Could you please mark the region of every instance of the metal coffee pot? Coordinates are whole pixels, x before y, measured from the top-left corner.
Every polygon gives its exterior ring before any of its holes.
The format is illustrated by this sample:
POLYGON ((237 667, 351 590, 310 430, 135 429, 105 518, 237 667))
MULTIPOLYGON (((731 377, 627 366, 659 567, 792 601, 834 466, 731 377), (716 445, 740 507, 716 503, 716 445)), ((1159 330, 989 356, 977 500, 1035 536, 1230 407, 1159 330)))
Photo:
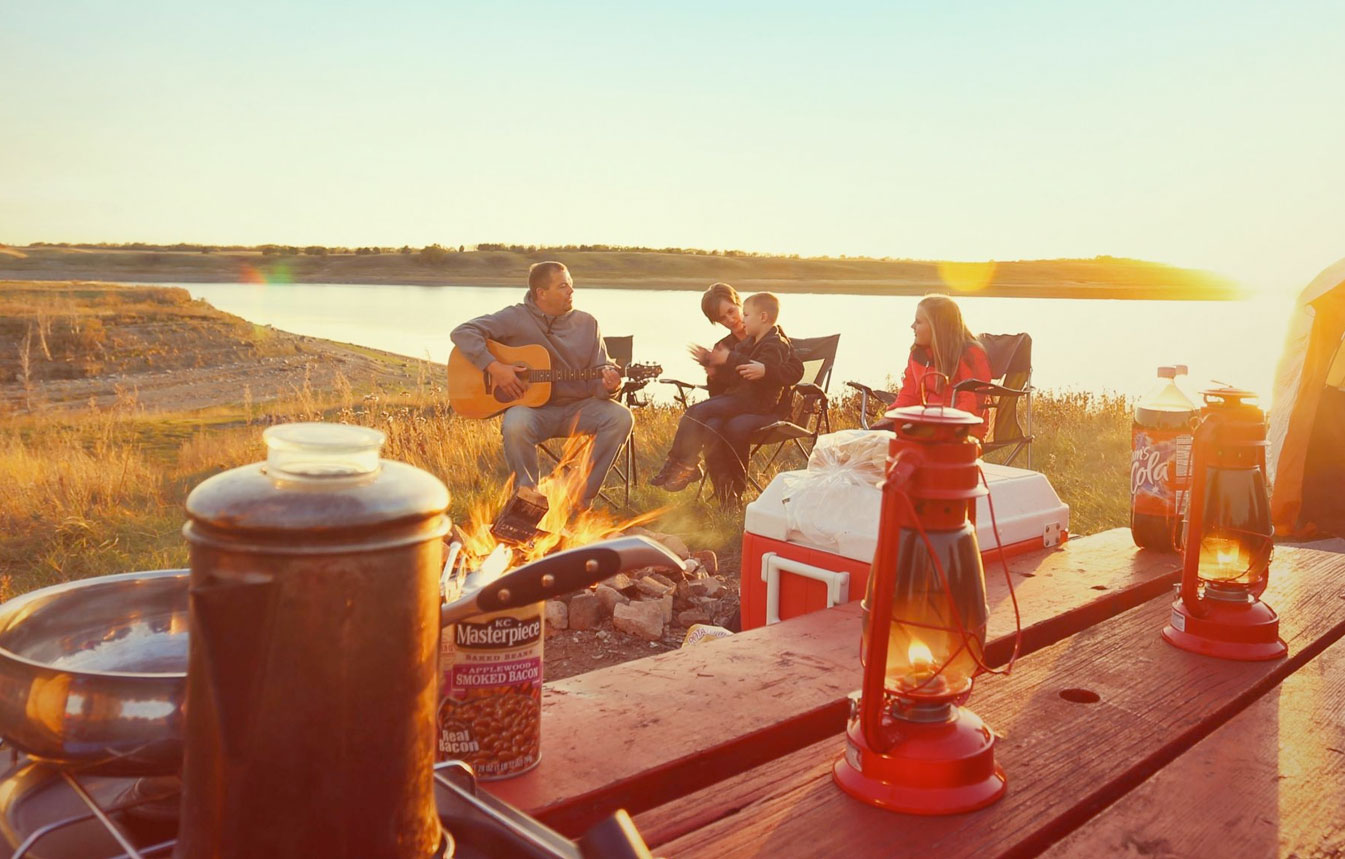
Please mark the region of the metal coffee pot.
POLYGON ((367 428, 333 424, 289 424, 266 429, 267 461, 217 474, 196 487, 187 500, 186 537, 190 544, 189 651, 181 823, 175 856, 183 859, 269 856, 428 857, 442 849, 443 836, 435 809, 431 771, 436 649, 440 630, 438 576, 442 566, 448 492, 440 480, 412 466, 379 459, 383 433, 367 428))

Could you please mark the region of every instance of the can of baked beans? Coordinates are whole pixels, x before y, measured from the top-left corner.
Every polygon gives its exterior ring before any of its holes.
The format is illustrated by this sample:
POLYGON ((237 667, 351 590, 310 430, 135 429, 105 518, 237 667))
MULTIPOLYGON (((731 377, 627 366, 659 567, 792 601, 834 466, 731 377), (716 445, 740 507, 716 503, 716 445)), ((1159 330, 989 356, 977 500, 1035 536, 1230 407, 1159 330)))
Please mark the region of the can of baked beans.
POLYGON ((440 669, 441 680, 436 760, 462 760, 471 764, 480 780, 502 779, 530 770, 539 763, 544 625, 544 602, 472 617, 446 627, 441 634, 440 669))

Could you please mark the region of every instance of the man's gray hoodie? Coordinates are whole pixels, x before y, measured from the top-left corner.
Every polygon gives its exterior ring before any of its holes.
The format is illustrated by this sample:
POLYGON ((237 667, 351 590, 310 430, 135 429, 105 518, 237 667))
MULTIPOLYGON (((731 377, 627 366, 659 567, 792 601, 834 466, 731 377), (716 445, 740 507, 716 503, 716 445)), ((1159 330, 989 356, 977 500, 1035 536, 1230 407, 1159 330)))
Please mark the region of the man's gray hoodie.
MULTIPOLYGON (((452 341, 474 365, 483 370, 496 358, 486 349, 486 340, 494 340, 508 346, 543 345, 550 355, 553 369, 587 369, 611 364, 595 318, 587 312, 572 310, 557 316, 548 316, 539 309, 529 290, 523 302, 460 324, 450 334, 452 341)), ((600 377, 589 381, 552 382, 550 404, 561 404, 594 397, 611 398, 600 377)))

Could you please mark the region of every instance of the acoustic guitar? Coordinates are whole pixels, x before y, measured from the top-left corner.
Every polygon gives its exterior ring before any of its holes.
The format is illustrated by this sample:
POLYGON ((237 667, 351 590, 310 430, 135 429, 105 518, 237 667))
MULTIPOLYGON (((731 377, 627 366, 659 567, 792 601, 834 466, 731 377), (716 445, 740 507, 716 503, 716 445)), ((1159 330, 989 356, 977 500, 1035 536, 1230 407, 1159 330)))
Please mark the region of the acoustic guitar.
MULTIPOLYGON (((578 369, 551 369, 549 352, 541 345, 509 346, 488 339, 487 348, 496 359, 520 369, 520 377, 528 383, 521 397, 511 399, 504 391, 492 389, 488 374, 477 367, 456 347, 451 352, 447 366, 447 386, 450 403, 455 413, 470 418, 488 418, 516 405, 536 407, 546 404, 550 398, 552 382, 594 380, 602 377, 602 367, 578 369)), ((654 364, 630 364, 621 374, 633 382, 647 381, 662 374, 662 366, 654 364)))

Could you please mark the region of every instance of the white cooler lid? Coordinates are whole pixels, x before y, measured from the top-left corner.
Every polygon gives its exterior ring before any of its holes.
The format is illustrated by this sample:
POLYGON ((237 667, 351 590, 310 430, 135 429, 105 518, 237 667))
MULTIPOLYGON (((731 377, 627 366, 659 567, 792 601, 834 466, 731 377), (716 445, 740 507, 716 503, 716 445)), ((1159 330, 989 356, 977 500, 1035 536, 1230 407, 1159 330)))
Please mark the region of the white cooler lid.
MULTIPOLYGON (((882 494, 875 486, 851 485, 845 488, 844 508, 850 512, 844 523, 810 539, 791 525, 791 512, 796 523, 809 513, 799 507, 801 501, 806 503, 807 493, 801 490, 810 475, 805 470, 778 473, 761 495, 745 507, 745 532, 833 553, 858 561, 871 561, 875 550, 882 494)), ((1068 530, 1069 508, 1060 499, 1044 474, 1010 466, 982 463, 989 487, 1001 544, 1008 545, 1046 538, 1068 530)), ((983 551, 995 545, 987 497, 977 500, 977 540, 983 551)))

